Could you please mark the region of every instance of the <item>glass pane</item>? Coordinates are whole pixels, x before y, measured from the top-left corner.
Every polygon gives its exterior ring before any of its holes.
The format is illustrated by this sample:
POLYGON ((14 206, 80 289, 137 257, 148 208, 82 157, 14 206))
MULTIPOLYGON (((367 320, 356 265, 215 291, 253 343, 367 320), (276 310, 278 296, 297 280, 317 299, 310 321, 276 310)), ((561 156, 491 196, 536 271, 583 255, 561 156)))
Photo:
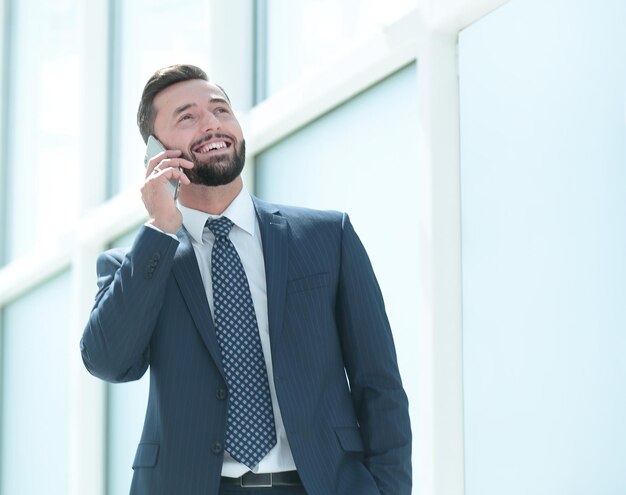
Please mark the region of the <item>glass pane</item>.
POLYGON ((369 254, 383 292, 394 335, 407 391, 411 396, 415 371, 409 367, 414 360, 410 354, 415 347, 416 323, 415 314, 406 309, 415 307, 418 260, 416 255, 418 238, 417 228, 407 223, 407 219, 418 207, 416 198, 418 141, 417 98, 417 64, 411 64, 255 157, 257 195, 271 202, 317 208, 347 211, 369 254))
POLYGON ((397 0, 382 2, 375 0, 303 0, 299 1, 285 0, 266 0, 265 25, 258 32, 264 38, 258 42, 265 46, 266 54, 258 54, 263 60, 258 61, 263 67, 262 72, 266 76, 257 84, 265 84, 264 88, 258 90, 260 99, 269 96, 300 77, 311 73, 333 60, 344 56, 367 36, 398 19, 416 6, 416 0, 397 0))
MULTIPOLYGON (((140 380, 121 384, 107 384, 107 494, 112 495, 127 493, 131 485, 132 473, 132 465, 138 443, 141 435, 148 397, 149 385, 149 370, 140 380)), ((131 245, 137 232, 136 228, 114 242, 111 247, 125 247, 131 245)))
POLYGON ((116 0, 118 13, 114 21, 117 27, 118 53, 114 70, 116 74, 114 91, 117 111, 113 123, 113 155, 109 193, 113 195, 127 188, 139 188, 144 174, 143 162, 145 147, 136 124, 136 113, 143 88, 147 80, 158 68, 175 63, 190 63, 206 68, 209 49, 208 19, 210 6, 205 0, 144 0, 122 1, 116 0))
POLYGON ((112 495, 127 493, 131 486, 132 472, 132 465, 136 450, 140 440, 147 405, 149 388, 149 370, 140 380, 126 383, 107 385, 108 416, 107 421, 108 436, 107 447, 107 494, 112 495))
POLYGON ((626 426, 626 400, 621 392, 626 381, 626 331, 626 257, 626 230, 626 144, 624 123, 626 76, 626 3, 620 0, 552 0, 513 0, 460 34, 464 328, 465 370, 466 481, 468 495, 555 495, 617 494, 626 492, 626 426))
POLYGON ((0 494, 34 494, 65 495, 69 494, 68 475, 69 426, 68 421, 69 384, 70 380, 68 365, 70 352, 76 352, 75 348, 69 348, 69 308, 70 272, 65 272, 4 307, 2 326, 2 373, 1 377, 2 395, 2 466, 0 476, 0 494))
POLYGON ((7 177, 8 208, 6 262, 16 258, 24 251, 62 231, 77 218, 78 210, 78 138, 80 79, 78 7, 78 0, 52 0, 45 2, 34 0, 24 0, 12 3, 14 36, 10 87, 11 93, 9 122, 10 144, 7 177))

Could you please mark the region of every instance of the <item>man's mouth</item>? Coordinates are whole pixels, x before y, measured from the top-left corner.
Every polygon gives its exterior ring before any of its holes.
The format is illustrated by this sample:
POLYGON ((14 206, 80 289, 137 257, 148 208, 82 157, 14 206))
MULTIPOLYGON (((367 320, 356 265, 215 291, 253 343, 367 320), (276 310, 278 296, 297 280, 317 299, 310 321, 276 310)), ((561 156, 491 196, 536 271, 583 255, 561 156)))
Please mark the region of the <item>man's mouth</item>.
POLYGON ((214 140, 205 141, 194 147, 192 151, 197 154, 214 154, 222 152, 226 150, 231 147, 231 143, 229 141, 221 139, 212 139, 214 140))

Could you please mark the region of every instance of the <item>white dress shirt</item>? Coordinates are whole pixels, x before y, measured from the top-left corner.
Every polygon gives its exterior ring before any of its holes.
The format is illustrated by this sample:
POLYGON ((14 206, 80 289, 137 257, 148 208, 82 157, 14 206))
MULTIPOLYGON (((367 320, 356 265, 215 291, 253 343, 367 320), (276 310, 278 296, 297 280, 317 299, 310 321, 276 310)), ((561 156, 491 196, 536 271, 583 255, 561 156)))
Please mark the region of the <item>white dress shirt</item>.
MULTIPOLYGON (((256 213, 250 194, 244 187, 240 193, 221 215, 230 219, 234 224, 229 236, 238 253, 247 276, 257 320, 268 376, 276 430, 277 443, 252 471, 256 473, 265 473, 295 470, 295 463, 292 456, 276 395, 273 377, 268 317, 266 279, 262 241, 256 213)), ((205 225, 209 218, 217 218, 218 216, 185 207, 179 204, 178 207, 182 214, 184 227, 190 235, 212 315, 214 313, 211 270, 211 253, 215 236, 205 225)), ((226 452, 221 475, 229 477, 239 477, 249 470, 246 466, 235 460, 226 452)))

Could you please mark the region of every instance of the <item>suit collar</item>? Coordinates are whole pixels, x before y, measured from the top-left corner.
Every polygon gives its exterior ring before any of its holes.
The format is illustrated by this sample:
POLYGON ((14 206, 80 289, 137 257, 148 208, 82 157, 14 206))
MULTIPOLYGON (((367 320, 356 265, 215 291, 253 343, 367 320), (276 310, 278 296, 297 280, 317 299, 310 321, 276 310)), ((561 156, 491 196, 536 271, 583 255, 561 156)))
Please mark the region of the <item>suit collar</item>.
POLYGON ((185 302, 203 341, 222 375, 224 375, 221 359, 221 353, 218 342, 213 321, 196 258, 189 233, 182 226, 177 233, 178 238, 180 242, 174 258, 173 271, 185 302))
POLYGON ((253 202, 258 216, 263 248, 266 279, 269 329, 272 351, 277 352, 276 344, 282 332, 285 303, 288 263, 289 225, 276 206, 253 197, 253 202))

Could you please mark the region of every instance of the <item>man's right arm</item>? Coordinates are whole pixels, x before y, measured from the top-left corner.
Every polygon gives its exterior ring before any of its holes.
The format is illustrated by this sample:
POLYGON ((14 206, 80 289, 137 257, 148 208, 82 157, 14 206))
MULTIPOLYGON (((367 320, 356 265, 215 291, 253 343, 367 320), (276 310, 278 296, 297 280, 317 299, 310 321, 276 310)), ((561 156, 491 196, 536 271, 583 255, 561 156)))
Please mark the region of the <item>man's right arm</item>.
POLYGON ((97 265, 99 290, 80 344, 84 364, 91 374, 111 382, 121 382, 139 379, 145 372, 149 363, 149 344, 159 313, 164 301, 166 285, 169 278, 178 241, 153 229, 144 226, 140 230, 129 252, 124 256, 120 250, 109 251, 100 255, 97 265))
POLYGON ((129 252, 123 257, 119 251, 108 251, 99 257, 97 266, 99 291, 80 344, 84 364, 93 375, 111 382, 121 382, 139 379, 145 372, 149 364, 149 344, 163 300, 178 241, 173 235, 182 224, 182 216, 167 186, 169 180, 178 180, 185 186, 191 182, 179 168, 188 169, 193 167, 193 163, 181 157, 181 150, 166 150, 151 158, 146 169, 145 180, 141 190, 141 195, 149 217, 148 223, 152 228, 145 226, 141 228, 129 252))

